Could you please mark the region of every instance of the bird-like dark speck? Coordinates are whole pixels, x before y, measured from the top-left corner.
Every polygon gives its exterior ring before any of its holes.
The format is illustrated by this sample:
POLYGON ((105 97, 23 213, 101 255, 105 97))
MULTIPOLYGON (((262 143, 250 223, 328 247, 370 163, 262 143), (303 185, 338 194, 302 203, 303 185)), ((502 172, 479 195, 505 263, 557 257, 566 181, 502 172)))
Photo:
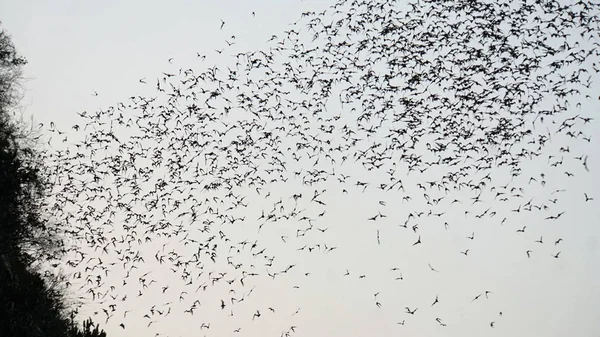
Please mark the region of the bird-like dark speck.
MULTIPOLYGON (((163 322, 189 319, 201 334, 242 333, 259 324, 276 324, 283 336, 301 335, 310 310, 295 302, 280 306, 260 299, 271 291, 270 284, 289 286, 290 297, 327 282, 354 285, 371 311, 394 313, 390 324, 400 334, 410 326, 424 325, 450 332, 458 317, 452 311, 475 306, 495 313, 476 325, 500 331, 511 318, 510 310, 500 307, 500 298, 514 296, 486 286, 457 295, 432 290, 419 300, 409 300, 378 287, 387 282, 408 293, 418 279, 437 280, 453 270, 430 256, 440 240, 454 240, 452 250, 437 252, 467 267, 486 254, 487 244, 502 240, 506 248, 518 243, 513 258, 520 263, 558 264, 569 257, 569 237, 560 238, 558 224, 572 216, 561 206, 572 178, 593 170, 577 144, 590 142, 587 125, 594 121, 571 103, 591 93, 591 75, 598 72, 599 4, 593 2, 523 1, 417 1, 404 6, 400 1, 340 1, 322 13, 306 12, 288 30, 271 35, 266 49, 231 54, 235 38, 228 32, 227 44, 216 52, 230 63, 168 70, 156 79, 140 78, 140 85, 157 87, 154 97, 137 96, 95 112, 81 112, 75 126, 67 131, 49 130, 62 135, 49 156, 55 190, 48 211, 72 241, 68 260, 60 262, 64 270, 98 308, 98 316, 122 330, 135 326, 124 320, 136 315, 150 332, 163 322), (357 264, 360 254, 388 254, 395 249, 400 252, 392 265, 376 262, 357 264), (351 245, 346 241, 348 231, 356 231, 362 240, 351 245), (405 266, 415 255, 428 258, 417 266, 405 266), (130 303, 154 303, 146 310, 134 310, 130 303), (208 323, 201 312, 224 317, 208 323), (326 265, 330 273, 314 267, 315 260, 326 265), (486 236, 484 228, 493 228, 498 238, 486 236)), ((575 197, 586 207, 593 204, 596 190, 575 197)), ((232 30, 222 19, 214 31, 232 30)), ((169 67, 179 59, 169 58, 169 67)))

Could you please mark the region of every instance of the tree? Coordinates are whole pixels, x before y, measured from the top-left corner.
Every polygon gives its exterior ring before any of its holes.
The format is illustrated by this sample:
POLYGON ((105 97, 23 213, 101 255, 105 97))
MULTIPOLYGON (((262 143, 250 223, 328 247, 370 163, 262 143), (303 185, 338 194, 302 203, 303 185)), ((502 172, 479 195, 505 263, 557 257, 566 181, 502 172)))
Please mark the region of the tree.
POLYGON ((10 37, 4 30, 0 30, 0 108, 4 112, 18 102, 18 94, 20 92, 16 89, 22 74, 22 66, 27 63, 26 59, 18 55, 10 37))
POLYGON ((42 208, 50 186, 44 171, 43 152, 36 150, 37 136, 21 121, 17 120, 12 112, 18 104, 21 96, 20 85, 22 67, 27 61, 17 53, 9 35, 0 26, 0 325, 2 333, 11 336, 55 336, 100 337, 106 335, 90 320, 84 322, 83 330, 75 324, 73 315, 69 315, 64 290, 59 287, 60 282, 48 282, 51 278, 42 276, 39 269, 32 265, 33 261, 63 253, 63 238, 53 235, 52 227, 47 226, 42 214, 42 208))

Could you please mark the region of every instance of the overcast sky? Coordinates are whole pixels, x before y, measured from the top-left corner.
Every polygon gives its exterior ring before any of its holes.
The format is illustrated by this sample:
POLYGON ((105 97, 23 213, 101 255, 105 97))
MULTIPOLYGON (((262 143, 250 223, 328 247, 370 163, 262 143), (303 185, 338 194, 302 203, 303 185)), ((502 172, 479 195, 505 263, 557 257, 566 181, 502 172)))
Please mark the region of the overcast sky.
MULTIPOLYGON (((484 221, 465 216, 461 207, 448 206, 442 209, 450 226, 446 231, 442 221, 422 218, 418 224, 425 241, 422 246, 411 246, 418 236, 410 229, 400 227, 409 213, 427 210, 418 188, 409 207, 398 194, 384 193, 374 188, 343 194, 333 183, 316 188, 292 183, 267 187, 272 197, 251 199, 251 206, 237 214, 254 220, 281 198, 291 208, 290 196, 301 191, 309 198, 315 189, 328 188, 326 213, 314 226, 328 230, 311 242, 299 240, 283 244, 280 231, 267 229, 259 235, 253 223, 241 225, 230 235, 239 241, 259 239, 277 259, 280 268, 295 264, 293 271, 276 279, 266 276, 268 268, 256 265, 256 272, 264 275, 244 293, 256 286, 233 317, 219 307, 220 299, 229 297, 225 285, 195 295, 196 285, 188 287, 165 267, 154 262, 154 255, 164 242, 158 240, 143 248, 146 269, 157 284, 150 295, 137 298, 139 283, 133 276, 117 314, 106 323, 100 305, 91 302, 82 308, 82 319, 98 311, 95 321, 111 336, 227 336, 278 336, 296 325, 296 336, 562 336, 600 336, 600 286, 600 181, 596 173, 600 163, 600 125, 597 120, 585 125, 584 133, 591 136, 591 141, 570 143, 570 156, 587 154, 590 173, 577 166, 548 171, 547 154, 557 155, 562 143, 554 143, 540 159, 524 165, 524 199, 551 205, 549 199, 558 198, 554 211, 566 211, 558 221, 544 221, 540 214, 519 214, 510 212, 519 203, 480 205, 473 214, 492 206, 499 214, 484 221), (187 290, 190 299, 198 298, 203 305, 191 316, 183 305, 173 305, 170 317, 151 318, 157 322, 147 328, 150 307, 166 311, 165 302, 180 303, 180 292, 187 290), (329 253, 310 254, 296 249, 315 244, 339 247, 329 253), (526 184, 527 179, 545 172, 547 176, 545 189, 526 184), (380 212, 388 216, 375 222, 366 220, 380 212), (419 308, 415 315, 408 315, 404 307, 419 308), (566 192, 550 194, 552 190, 568 188, 566 192), (252 319, 257 309, 262 313, 261 318, 252 319), (567 179, 564 170, 577 173, 567 179), (584 193, 596 200, 585 202, 584 193), (202 323, 211 323, 210 329, 201 328, 202 323), (440 318, 447 326, 440 325, 434 318, 440 318), (167 285, 173 289, 165 292, 160 290, 167 285), (437 295, 440 303, 431 307, 437 295), (516 232, 527 225, 525 233, 516 232), (504 216, 510 219, 501 225, 504 216), (543 244, 534 242, 542 237, 543 244)), ((270 48, 267 42, 273 35, 280 36, 307 10, 321 12, 335 1, 264 0, 190 1, 4 1, 0 0, 1 26, 11 34, 18 51, 30 61, 25 68, 25 95, 22 104, 26 114, 47 125, 52 121, 60 128, 69 129, 81 111, 95 112, 138 95, 156 96, 155 79, 165 73, 191 68, 200 72, 215 64, 230 65, 236 52, 270 48)), ((593 99, 581 99, 582 105, 569 115, 596 116, 599 109, 597 74, 589 92, 593 99)), ((119 287, 125 273, 119 269, 106 281, 119 287)), ((359 168, 351 172, 354 180, 368 179, 366 170, 359 168)), ((322 211, 307 199, 301 207, 314 214, 322 211)), ((499 172, 497 186, 508 182, 510 177, 499 172)), ((169 248, 181 251, 189 249, 170 241, 169 248)), ((407 185, 417 185, 409 175, 407 185)), ((471 198, 460 193, 451 198, 471 198)))

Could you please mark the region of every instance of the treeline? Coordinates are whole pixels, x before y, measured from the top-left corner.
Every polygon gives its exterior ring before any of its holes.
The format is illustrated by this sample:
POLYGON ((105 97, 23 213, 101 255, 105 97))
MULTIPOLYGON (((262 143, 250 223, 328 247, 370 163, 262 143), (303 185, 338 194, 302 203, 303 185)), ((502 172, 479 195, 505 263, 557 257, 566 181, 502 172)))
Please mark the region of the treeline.
POLYGON ((64 239, 51 234, 45 222, 41 208, 47 195, 49 183, 44 170, 44 161, 37 142, 40 138, 16 113, 23 90, 19 90, 22 79, 22 67, 28 62, 17 53, 10 37, 0 25, 0 336, 28 337, 45 336, 101 337, 107 334, 89 319, 79 326, 74 319, 73 310, 69 307, 64 287, 60 287, 61 282, 51 282, 51 277, 43 277, 35 263, 43 262, 45 257, 59 257, 65 252, 62 243, 64 239))

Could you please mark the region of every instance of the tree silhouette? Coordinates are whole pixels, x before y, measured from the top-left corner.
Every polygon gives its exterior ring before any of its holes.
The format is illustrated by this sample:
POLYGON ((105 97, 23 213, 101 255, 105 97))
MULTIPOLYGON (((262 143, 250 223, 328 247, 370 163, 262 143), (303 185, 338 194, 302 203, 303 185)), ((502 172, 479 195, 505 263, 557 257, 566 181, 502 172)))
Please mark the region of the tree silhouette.
POLYGON ((0 336, 107 336, 90 320, 85 321, 82 329, 75 323, 73 314, 69 315, 69 311, 64 290, 59 287, 60 282, 51 282, 52 277, 42 277, 40 270, 34 266, 33 262, 43 262, 45 257, 58 258, 64 251, 61 237, 56 236, 43 219, 42 210, 49 184, 44 173, 43 154, 35 149, 38 138, 22 121, 17 120, 13 112, 20 99, 19 81, 22 77, 22 67, 27 61, 17 53, 10 37, 4 30, 0 29, 0 336))

